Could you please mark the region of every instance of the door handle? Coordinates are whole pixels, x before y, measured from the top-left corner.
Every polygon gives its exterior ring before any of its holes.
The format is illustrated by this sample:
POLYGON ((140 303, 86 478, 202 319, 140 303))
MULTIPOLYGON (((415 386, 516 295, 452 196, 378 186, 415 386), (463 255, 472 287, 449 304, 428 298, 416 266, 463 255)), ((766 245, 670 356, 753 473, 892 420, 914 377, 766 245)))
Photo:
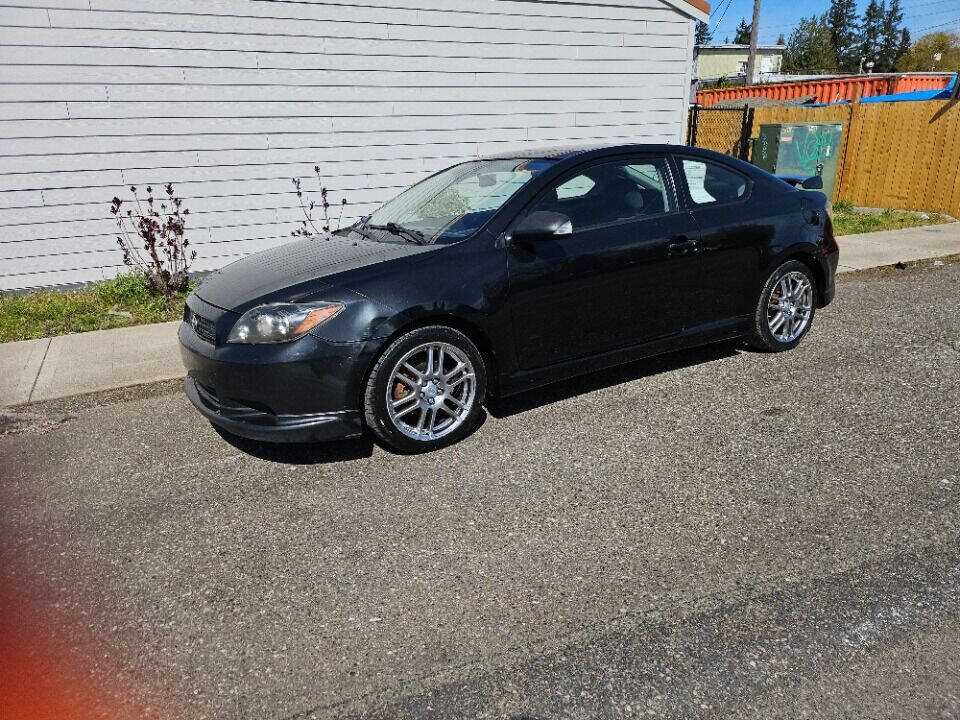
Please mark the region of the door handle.
POLYGON ((668 252, 673 255, 681 255, 695 252, 697 248, 696 240, 681 236, 672 239, 675 241, 668 245, 668 252))

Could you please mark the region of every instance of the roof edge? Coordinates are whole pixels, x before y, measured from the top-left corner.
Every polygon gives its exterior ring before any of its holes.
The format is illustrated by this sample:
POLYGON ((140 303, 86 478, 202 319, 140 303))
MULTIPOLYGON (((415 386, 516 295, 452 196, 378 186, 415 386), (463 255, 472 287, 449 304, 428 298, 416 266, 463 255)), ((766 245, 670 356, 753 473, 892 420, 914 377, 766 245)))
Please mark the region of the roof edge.
POLYGON ((705 0, 661 0, 683 13, 698 20, 705 22, 709 21, 710 11, 710 3, 705 0))
MULTIPOLYGON (((746 44, 722 44, 698 44, 694 46, 701 50, 708 49, 731 50, 740 50, 749 51, 750 45, 746 44)), ((771 44, 758 44, 757 48, 763 50, 778 50, 783 52, 787 49, 785 45, 771 44)))

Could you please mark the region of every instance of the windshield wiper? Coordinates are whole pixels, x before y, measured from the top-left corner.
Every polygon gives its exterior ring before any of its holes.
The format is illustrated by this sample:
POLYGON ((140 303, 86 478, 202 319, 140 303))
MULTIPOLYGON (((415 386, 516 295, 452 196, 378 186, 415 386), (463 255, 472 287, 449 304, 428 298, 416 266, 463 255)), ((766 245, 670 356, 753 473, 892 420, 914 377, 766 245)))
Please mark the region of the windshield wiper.
POLYGON ((424 245, 429 242, 429 238, 423 233, 417 230, 405 227, 393 222, 389 222, 384 225, 367 224, 366 227, 379 230, 384 230, 415 244, 424 245))
POLYGON ((367 240, 372 240, 371 236, 364 230, 365 224, 363 223, 358 223, 353 225, 350 229, 358 234, 362 237, 367 240))

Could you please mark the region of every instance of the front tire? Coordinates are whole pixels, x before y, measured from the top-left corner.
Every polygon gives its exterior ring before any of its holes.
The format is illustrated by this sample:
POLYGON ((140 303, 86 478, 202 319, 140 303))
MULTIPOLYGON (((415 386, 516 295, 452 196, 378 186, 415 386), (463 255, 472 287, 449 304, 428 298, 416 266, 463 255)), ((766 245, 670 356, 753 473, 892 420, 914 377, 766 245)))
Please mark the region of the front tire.
POLYGON ((472 432, 482 416, 481 404, 486 392, 486 372, 482 356, 472 341, 463 333, 445 326, 428 326, 405 333, 389 345, 374 365, 367 382, 364 395, 364 410, 366 423, 371 432, 384 444, 395 450, 406 453, 426 452, 457 442, 472 432))
POLYGON ((806 264, 797 260, 790 260, 776 268, 768 279, 761 293, 754 317, 754 327, 749 339, 750 345, 756 349, 769 352, 780 352, 793 349, 799 344, 812 325, 816 308, 817 287, 814 275, 806 264))

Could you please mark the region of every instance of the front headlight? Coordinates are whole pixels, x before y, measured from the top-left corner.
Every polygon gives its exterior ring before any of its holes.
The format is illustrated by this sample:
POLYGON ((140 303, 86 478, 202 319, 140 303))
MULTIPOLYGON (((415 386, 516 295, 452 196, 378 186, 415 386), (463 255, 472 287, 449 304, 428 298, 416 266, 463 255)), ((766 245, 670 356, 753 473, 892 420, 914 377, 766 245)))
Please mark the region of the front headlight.
POLYGON ((227 339, 227 343, 259 344, 278 343, 291 341, 301 337, 311 330, 339 314, 344 308, 344 304, 332 302, 314 302, 310 303, 279 303, 257 306, 246 312, 233 327, 227 339))

